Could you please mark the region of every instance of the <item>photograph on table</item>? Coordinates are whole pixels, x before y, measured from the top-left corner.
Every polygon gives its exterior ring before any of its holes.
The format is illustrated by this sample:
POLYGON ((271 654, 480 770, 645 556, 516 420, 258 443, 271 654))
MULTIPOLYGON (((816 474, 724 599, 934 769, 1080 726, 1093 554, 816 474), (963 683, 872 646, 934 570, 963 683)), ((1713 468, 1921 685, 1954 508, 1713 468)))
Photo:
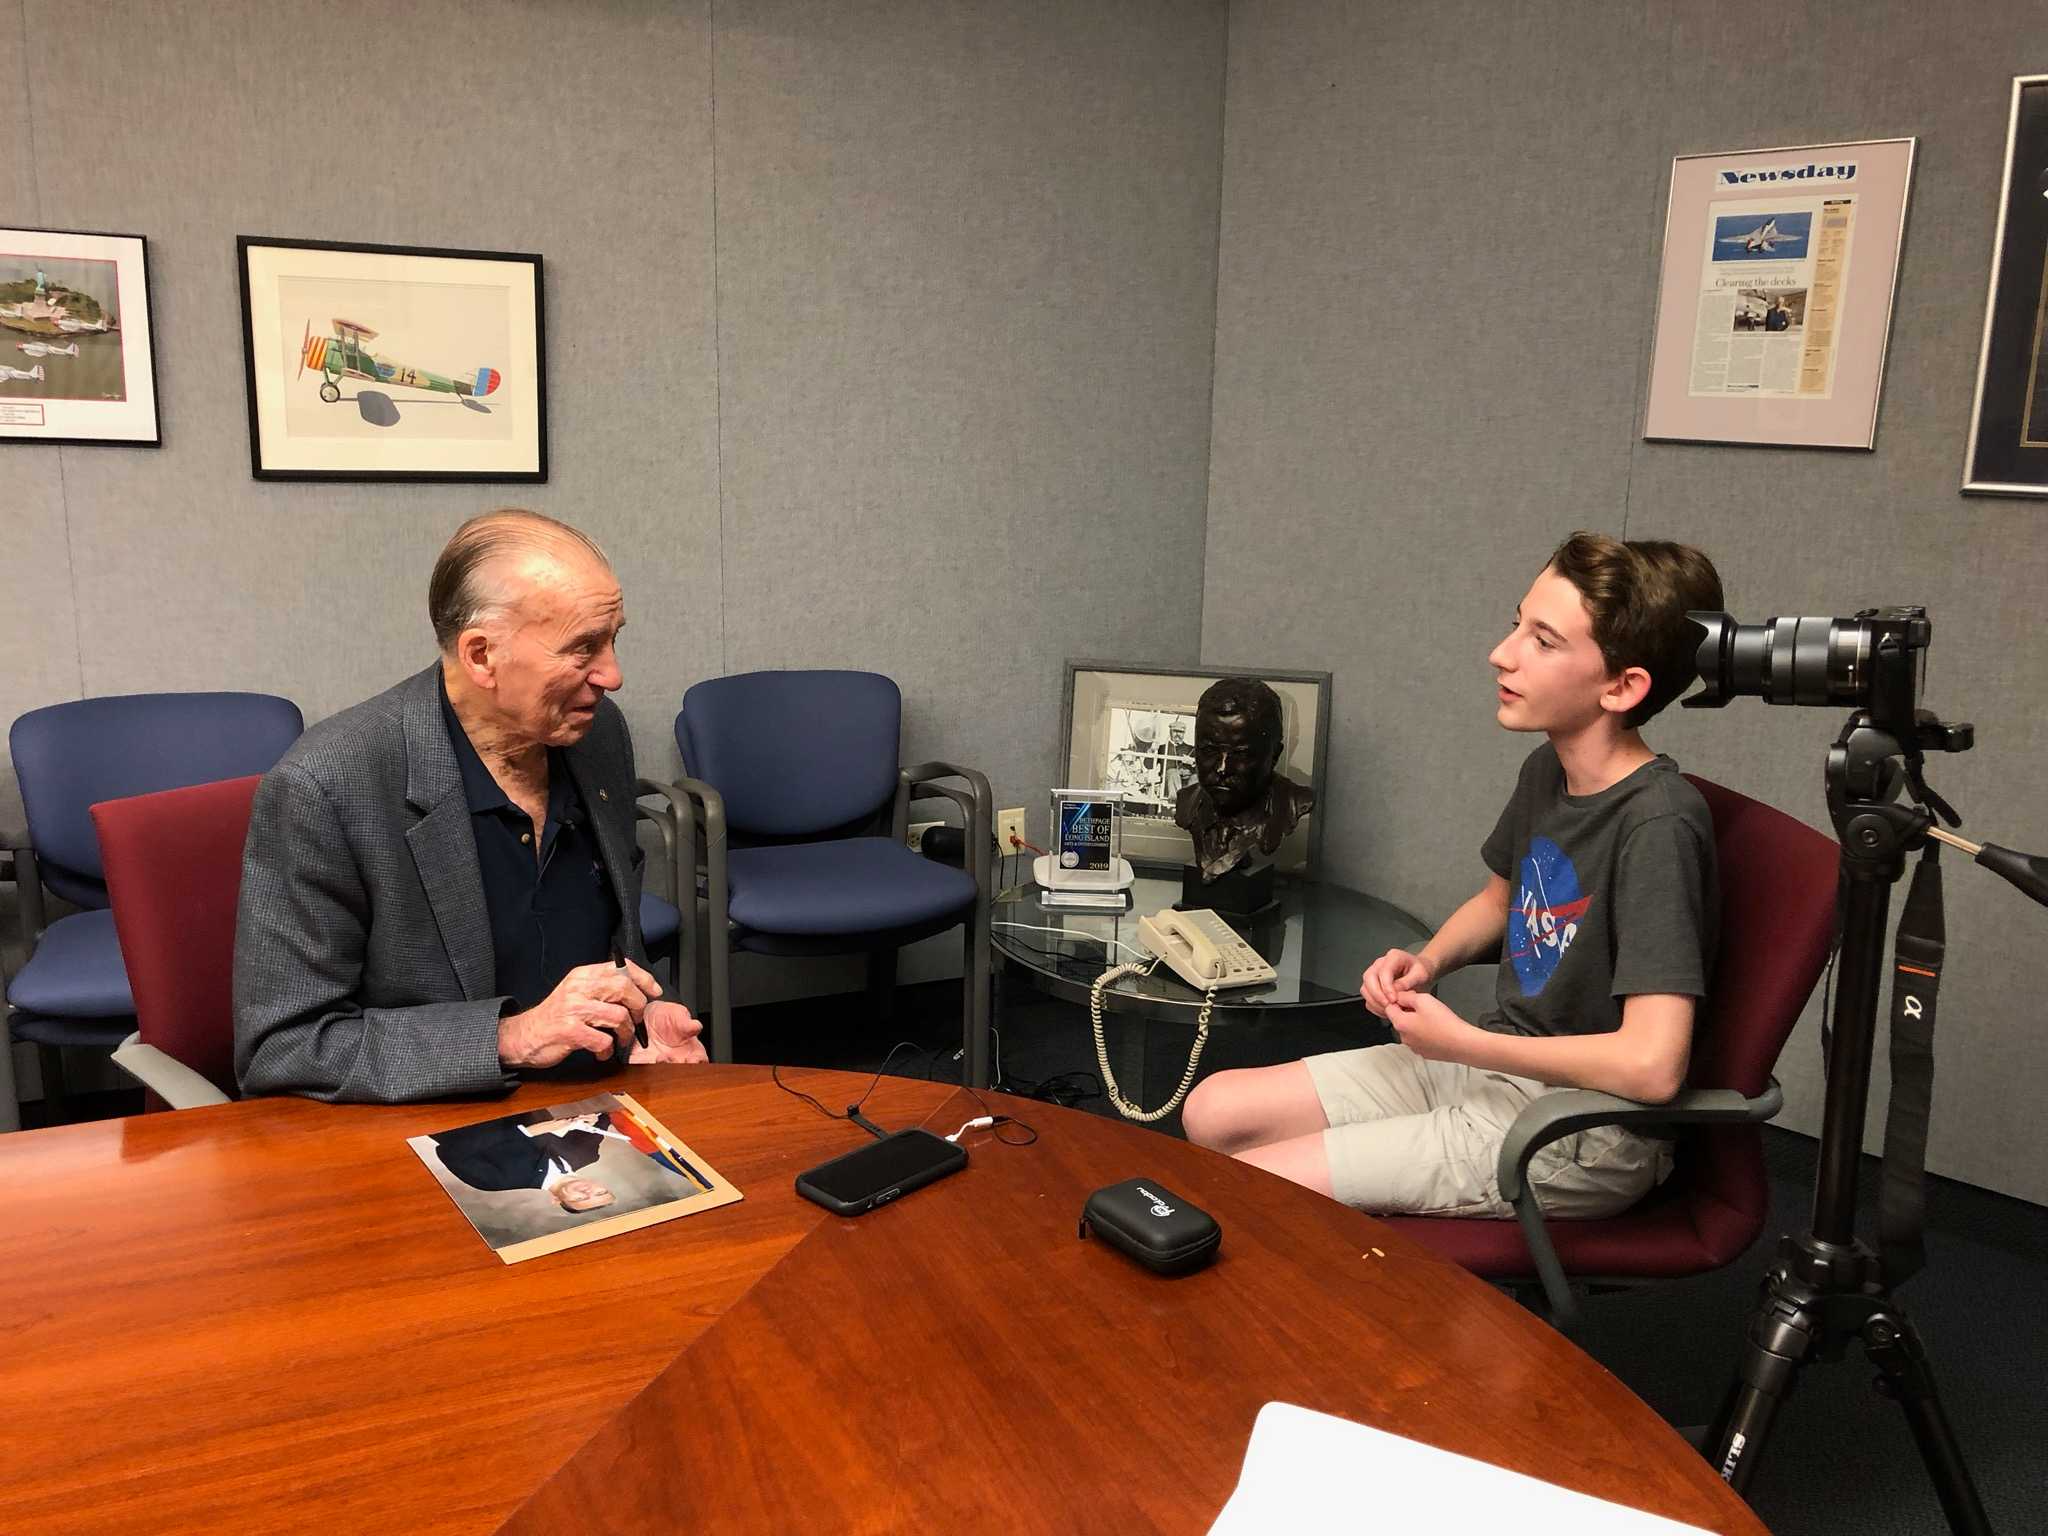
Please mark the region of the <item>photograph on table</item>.
POLYGON ((246 237, 238 239, 252 468, 256 478, 377 481, 537 482, 547 479, 542 261, 538 255, 320 243, 246 237))
MULTIPOLYGON (((1267 668, 1155 667, 1094 660, 1070 660, 1065 664, 1062 723, 1056 752, 1065 784, 1119 791, 1122 796, 1122 856, 1138 868, 1178 868, 1194 858, 1192 836, 1175 822, 1176 801, 1199 782, 1197 706, 1206 689, 1226 677, 1252 677, 1268 684, 1280 698, 1282 747, 1275 773, 1313 790, 1320 789, 1326 769, 1331 674, 1267 668)), ((1315 866, 1320 845, 1321 817, 1311 812, 1294 827, 1273 857, 1279 873, 1307 873, 1315 866)))
POLYGON ((1670 177, 1644 437, 1650 440, 1871 449, 1874 439, 1916 140, 1901 138, 1678 156, 1670 177))
POLYGON ((2048 74, 2014 79, 2001 197, 1962 488, 1965 492, 2022 496, 2048 496, 2048 74))
POLYGON ((0 441, 160 446, 145 239, 134 235, 0 228, 0 441))
POLYGON ((568 1103, 529 1110, 410 1139, 409 1144, 487 1244, 507 1265, 728 1204, 743 1196, 630 1096, 605 1093, 568 1103))

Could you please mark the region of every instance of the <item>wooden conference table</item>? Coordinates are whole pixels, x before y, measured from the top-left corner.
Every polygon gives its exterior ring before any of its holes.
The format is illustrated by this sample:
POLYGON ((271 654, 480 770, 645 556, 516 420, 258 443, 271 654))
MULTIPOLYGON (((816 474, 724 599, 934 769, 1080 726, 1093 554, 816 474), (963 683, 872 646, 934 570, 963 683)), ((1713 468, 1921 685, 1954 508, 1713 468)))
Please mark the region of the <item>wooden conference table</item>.
MULTIPOLYGON (((792 1192, 796 1172, 863 1139, 775 1088, 762 1067, 635 1068, 604 1085, 633 1093, 746 1193, 742 1203, 510 1267, 486 1250, 406 1145, 406 1137, 565 1098, 562 1085, 533 1085, 504 1102, 367 1108, 272 1100, 0 1136, 5 1347, 0 1353, 0 1530, 290 1532, 817 1531, 1204 1531, 1232 1490, 1257 1408, 1276 1397, 1344 1416, 1719 1532, 1764 1529, 1679 1437, 1602 1368, 1502 1295, 1361 1215, 1189 1144, 1077 1112, 989 1094, 1041 1132, 1025 1149, 973 1132, 968 1170, 858 1220, 832 1217, 792 1192), (1075 1229, 1088 1190, 1142 1174, 1214 1212, 1225 1229, 1219 1261, 1198 1275, 1163 1281, 1075 1229)), ((865 1106, 879 1124, 950 1130, 981 1110, 953 1086, 884 1078, 865 1106)), ((867 1077, 801 1069, 784 1077, 837 1109, 858 1094, 867 1077)))

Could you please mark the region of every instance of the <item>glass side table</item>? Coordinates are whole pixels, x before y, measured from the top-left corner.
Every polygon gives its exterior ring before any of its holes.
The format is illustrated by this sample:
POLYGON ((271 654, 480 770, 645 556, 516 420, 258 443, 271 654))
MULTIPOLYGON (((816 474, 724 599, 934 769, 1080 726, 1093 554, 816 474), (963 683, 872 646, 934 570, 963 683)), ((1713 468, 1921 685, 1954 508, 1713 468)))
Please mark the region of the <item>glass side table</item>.
MULTIPOLYGON (((1390 1038, 1383 1023, 1367 1014, 1358 990, 1363 969, 1389 948, 1419 949, 1432 932, 1418 918, 1382 898, 1326 881, 1285 877, 1275 882, 1276 903, 1263 916, 1225 919, 1280 974, 1271 984, 1218 993, 1211 1020, 1212 1030, 1329 1021, 1356 1023, 1359 1046, 1390 1038)), ((1179 872, 1140 873, 1132 889, 1132 908, 1121 914, 1080 913, 1043 907, 1024 860, 1005 861, 1005 874, 1023 868, 1019 881, 1000 890, 991 910, 991 940, 997 956, 996 1021, 1000 1029, 1009 973, 1044 993, 1087 1007, 1095 978, 1116 964, 1151 960, 1138 941, 1137 920, 1180 901, 1179 872)), ((1181 1025, 1174 1037, 1190 1046, 1203 995, 1162 963, 1150 976, 1126 976, 1104 991, 1104 1015, 1181 1025)), ((1145 1074, 1146 1029, 1110 1031, 1111 1066, 1126 1093, 1135 1097, 1145 1074)), ((1162 1101, 1179 1079, 1178 1068, 1168 1082, 1143 1099, 1147 1105, 1162 1101)))

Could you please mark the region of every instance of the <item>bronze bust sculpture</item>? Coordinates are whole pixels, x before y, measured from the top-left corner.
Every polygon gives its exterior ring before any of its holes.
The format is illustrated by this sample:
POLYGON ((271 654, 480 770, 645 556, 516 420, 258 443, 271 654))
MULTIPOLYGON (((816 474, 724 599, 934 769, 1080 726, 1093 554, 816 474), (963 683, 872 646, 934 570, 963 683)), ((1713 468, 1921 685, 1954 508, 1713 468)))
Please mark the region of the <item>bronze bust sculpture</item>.
POLYGON ((1193 836, 1195 856, 1204 883, 1213 881, 1246 863, 1269 858, 1314 805, 1314 792, 1276 773, 1284 748, 1281 701, 1272 688, 1257 679, 1236 677, 1219 680, 1202 693, 1197 708, 1194 746, 1197 782, 1182 789, 1176 799, 1175 822, 1193 836))

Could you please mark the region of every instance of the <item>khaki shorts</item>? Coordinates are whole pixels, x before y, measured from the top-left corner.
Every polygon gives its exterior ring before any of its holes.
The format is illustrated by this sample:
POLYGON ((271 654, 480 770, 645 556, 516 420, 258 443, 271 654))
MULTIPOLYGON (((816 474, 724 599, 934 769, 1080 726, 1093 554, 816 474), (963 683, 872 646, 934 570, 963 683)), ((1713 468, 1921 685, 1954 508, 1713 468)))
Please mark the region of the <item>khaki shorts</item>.
MULTIPOLYGON (((1514 1209, 1501 1198, 1496 1165, 1508 1129, 1526 1103, 1556 1088, 1529 1079, 1421 1058, 1399 1043, 1306 1057, 1306 1065, 1330 1128, 1323 1134, 1335 1196, 1346 1204, 1372 1213, 1512 1218, 1514 1209)), ((1610 1125, 1567 1135, 1536 1151, 1528 1173, 1545 1215, 1564 1218, 1600 1218, 1629 1208, 1669 1175, 1671 1142, 1610 1125)))

